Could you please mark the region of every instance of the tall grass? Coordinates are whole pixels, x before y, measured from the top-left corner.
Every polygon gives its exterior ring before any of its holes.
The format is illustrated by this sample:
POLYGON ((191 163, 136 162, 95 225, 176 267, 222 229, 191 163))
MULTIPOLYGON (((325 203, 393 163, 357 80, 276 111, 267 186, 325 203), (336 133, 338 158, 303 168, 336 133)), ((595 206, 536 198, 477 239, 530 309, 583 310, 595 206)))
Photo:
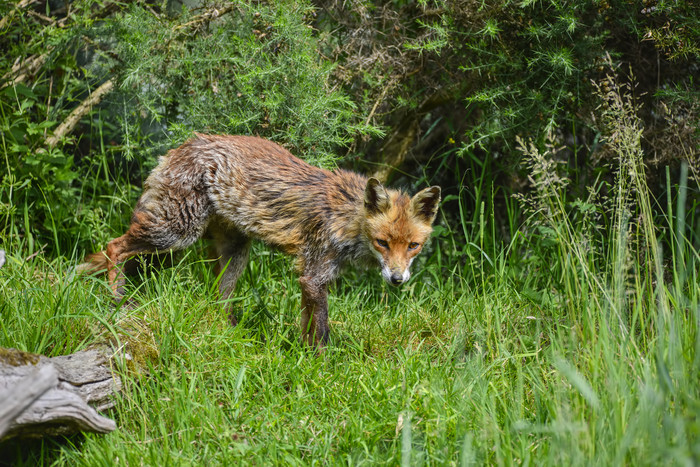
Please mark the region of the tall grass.
POLYGON ((700 450, 697 432, 699 366, 697 329, 699 314, 698 301, 700 289, 697 279, 698 256, 685 226, 685 194, 687 190, 687 171, 682 170, 677 190, 677 212, 673 212, 671 200, 674 190, 668 177, 668 206, 664 223, 669 227, 664 234, 654 213, 642 158, 641 137, 643 130, 636 105, 629 87, 618 84, 613 76, 608 76, 607 91, 599 90, 602 100, 600 111, 606 131, 606 143, 614 155, 617 172, 606 203, 594 204, 593 200, 604 196, 592 189, 589 199, 572 204, 578 212, 572 213, 564 194, 566 181, 558 176, 547 155, 540 154, 533 145, 520 144, 524 152, 530 158, 536 195, 531 200, 535 224, 544 228, 555 244, 552 271, 562 286, 567 322, 560 327, 550 329, 552 365, 569 388, 556 398, 564 397, 553 412, 552 428, 555 442, 584 464, 598 459, 607 463, 646 463, 667 462, 689 465, 697 462, 700 450), (601 238, 590 223, 592 210, 606 212, 613 221, 601 238), (663 257, 663 244, 671 245, 670 259, 663 257))
MULTIPOLYGON (((377 271, 351 272, 333 286, 330 300, 332 340, 323 357, 299 344, 298 322, 300 292, 288 259, 257 245, 234 300, 241 319, 237 328, 230 328, 213 291, 215 279, 199 250, 190 251, 172 268, 146 277, 130 289, 139 306, 131 311, 112 307, 103 279, 68 275, 74 261, 22 257, 19 250, 11 250, 8 264, 0 270, 0 345, 55 355, 75 351, 94 342, 118 340, 140 363, 123 370, 124 390, 110 416, 116 419, 120 429, 106 436, 89 435, 27 444, 11 441, 0 446, 0 457, 22 464, 91 465, 99 464, 160 465, 224 464, 527 465, 692 465, 700 462, 700 368, 698 252, 693 243, 695 217, 684 208, 690 180, 683 170, 675 186, 668 171, 664 218, 655 215, 640 156, 639 127, 634 103, 625 87, 613 85, 600 110, 617 172, 609 186, 598 180, 585 199, 568 199, 567 180, 547 153, 524 141, 520 146, 529 160, 534 189, 528 200, 528 221, 500 248, 495 241, 496 210, 488 179, 475 196, 476 211, 462 210, 461 224, 446 227, 404 289, 389 288, 378 277, 377 271), (471 239, 461 244, 460 233, 471 239)), ((516 205, 508 204, 506 216, 516 217, 516 205)))

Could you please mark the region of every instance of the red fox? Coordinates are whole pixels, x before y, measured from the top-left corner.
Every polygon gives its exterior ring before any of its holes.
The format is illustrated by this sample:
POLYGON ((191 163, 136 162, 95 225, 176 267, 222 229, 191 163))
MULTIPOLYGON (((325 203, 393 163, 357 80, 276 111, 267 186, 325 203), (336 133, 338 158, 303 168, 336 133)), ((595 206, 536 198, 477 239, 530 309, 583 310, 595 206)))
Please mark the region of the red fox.
POLYGON ((378 180, 344 170, 328 171, 308 164, 273 142, 256 137, 195 134, 194 138, 166 154, 146 180, 125 234, 109 242, 105 251, 89 255, 79 269, 85 271, 107 271, 108 281, 117 301, 123 297, 125 280, 123 268, 127 260, 139 254, 149 254, 185 248, 201 238, 211 239, 213 255, 221 272, 219 290, 223 300, 229 297, 246 265, 252 239, 258 239, 296 257, 295 267, 300 276, 302 338, 309 344, 324 347, 329 337, 327 287, 347 263, 380 263, 382 277, 390 284, 400 285, 410 278, 409 268, 431 233, 441 196, 440 187, 434 186, 424 189, 411 198, 399 191, 384 188, 378 180))

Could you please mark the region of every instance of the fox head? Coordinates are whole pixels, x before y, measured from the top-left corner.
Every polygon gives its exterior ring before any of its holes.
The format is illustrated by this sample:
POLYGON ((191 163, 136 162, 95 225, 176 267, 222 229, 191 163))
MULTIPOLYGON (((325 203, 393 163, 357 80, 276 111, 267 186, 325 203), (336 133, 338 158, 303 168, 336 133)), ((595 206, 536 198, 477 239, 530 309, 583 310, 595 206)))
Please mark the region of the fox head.
POLYGON ((369 243, 370 250, 380 262, 383 278, 392 285, 399 285, 410 279, 410 265, 420 251, 430 235, 441 197, 441 188, 435 185, 420 191, 411 198, 401 192, 385 189, 377 179, 371 177, 367 183, 364 196, 365 234, 369 243))

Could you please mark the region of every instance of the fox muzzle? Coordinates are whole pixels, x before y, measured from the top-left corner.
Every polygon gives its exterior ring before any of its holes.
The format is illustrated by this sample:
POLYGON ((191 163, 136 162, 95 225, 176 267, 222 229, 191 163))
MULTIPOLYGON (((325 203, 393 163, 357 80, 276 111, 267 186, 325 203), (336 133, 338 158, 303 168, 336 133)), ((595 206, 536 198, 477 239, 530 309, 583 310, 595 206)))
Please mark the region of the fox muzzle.
POLYGON ((397 262, 386 259, 378 252, 374 249, 371 250, 375 252, 381 266, 381 275, 386 282, 392 285, 397 286, 408 281, 411 275, 410 268, 413 258, 410 259, 407 264, 401 265, 401 262, 397 262))
POLYGON ((390 269, 385 267, 382 272, 382 275, 386 281, 392 285, 396 286, 400 285, 405 282, 410 278, 410 271, 407 269, 402 271, 402 270, 395 268, 390 269))
POLYGON ((404 281, 403 276, 404 275, 398 272, 393 272, 390 278, 390 281, 392 285, 399 285, 404 281))

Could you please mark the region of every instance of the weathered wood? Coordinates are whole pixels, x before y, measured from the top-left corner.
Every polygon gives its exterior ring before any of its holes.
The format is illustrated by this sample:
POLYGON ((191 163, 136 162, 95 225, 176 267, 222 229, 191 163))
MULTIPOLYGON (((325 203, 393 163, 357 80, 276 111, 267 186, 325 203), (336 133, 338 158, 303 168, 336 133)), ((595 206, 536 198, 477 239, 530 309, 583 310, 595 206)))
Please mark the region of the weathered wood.
POLYGON ((13 386, 0 393, 0 398, 3 402, 0 406, 0 440, 17 418, 35 402, 40 397, 47 391, 58 384, 58 373, 54 367, 50 365, 34 370, 34 373, 24 378, 13 386))
POLYGON ((31 437, 89 431, 104 433, 115 430, 116 426, 113 421, 98 414, 96 410, 104 410, 114 405, 113 397, 121 388, 121 380, 111 370, 111 356, 104 351, 95 349, 78 352, 71 355, 49 358, 12 349, 0 348, 0 440, 18 436, 31 437))
POLYGON ((50 435, 64 435, 82 431, 102 433, 107 433, 116 429, 116 422, 100 415, 79 396, 70 390, 52 388, 47 391, 28 408, 24 411, 13 421, 3 439, 19 436, 26 437, 38 437, 50 435))

